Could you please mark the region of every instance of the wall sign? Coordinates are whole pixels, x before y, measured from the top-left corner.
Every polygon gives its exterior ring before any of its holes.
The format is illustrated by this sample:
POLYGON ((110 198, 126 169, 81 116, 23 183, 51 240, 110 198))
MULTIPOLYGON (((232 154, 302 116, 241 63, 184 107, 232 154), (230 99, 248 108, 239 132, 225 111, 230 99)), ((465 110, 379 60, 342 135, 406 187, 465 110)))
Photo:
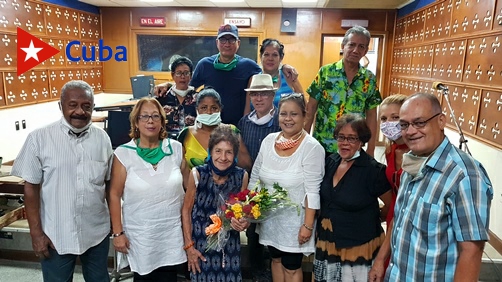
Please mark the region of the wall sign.
POLYGON ((163 17, 141 17, 140 20, 140 26, 146 26, 161 27, 165 27, 166 25, 166 19, 163 17))
POLYGON ((251 18, 225 18, 224 20, 224 24, 230 24, 234 25, 238 27, 251 27, 251 18))

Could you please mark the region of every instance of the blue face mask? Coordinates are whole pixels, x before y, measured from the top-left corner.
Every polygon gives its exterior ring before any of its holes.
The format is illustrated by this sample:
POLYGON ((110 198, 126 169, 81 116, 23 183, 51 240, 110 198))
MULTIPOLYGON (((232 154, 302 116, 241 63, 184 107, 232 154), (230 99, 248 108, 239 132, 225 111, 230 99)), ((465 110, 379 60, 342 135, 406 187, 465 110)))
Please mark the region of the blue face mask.
POLYGON ((216 175, 221 176, 226 176, 232 172, 233 172, 237 164, 237 157, 235 157, 233 162, 231 166, 228 168, 224 170, 221 170, 216 167, 213 162, 210 154, 208 150, 208 156, 205 160, 209 167, 216 175))
MULTIPOLYGON (((355 159, 359 157, 360 155, 360 150, 357 150, 353 156, 349 159, 345 160, 347 162, 355 159)), ((338 154, 340 154, 339 148, 338 150, 338 154)))

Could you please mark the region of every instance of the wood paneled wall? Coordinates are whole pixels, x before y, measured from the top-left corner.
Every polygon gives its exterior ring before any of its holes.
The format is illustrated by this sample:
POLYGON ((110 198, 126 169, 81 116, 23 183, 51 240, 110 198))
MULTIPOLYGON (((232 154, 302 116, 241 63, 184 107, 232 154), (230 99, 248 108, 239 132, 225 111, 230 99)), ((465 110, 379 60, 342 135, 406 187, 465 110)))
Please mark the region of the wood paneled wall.
MULTIPOLYGON (((297 28, 294 34, 280 32, 282 9, 244 9, 228 8, 224 9, 206 8, 167 8, 101 8, 102 17, 103 38, 107 45, 112 46, 122 45, 127 46, 129 59, 128 63, 108 61, 104 63, 104 92, 114 92, 127 93, 131 92, 129 77, 139 74, 153 74, 157 80, 171 80, 170 73, 166 72, 140 72, 138 66, 137 49, 135 35, 140 33, 173 35, 190 34, 216 36, 216 30, 223 23, 224 18, 237 17, 251 18, 251 28, 239 28, 239 34, 258 36, 260 42, 266 38, 278 38, 285 46, 285 57, 283 62, 293 65, 298 69, 300 82, 305 89, 309 86, 321 65, 321 47, 322 35, 343 35, 346 31, 341 25, 341 19, 365 19, 369 21, 368 30, 374 35, 383 35, 385 39, 384 44, 384 62, 381 67, 382 73, 379 77, 382 81, 382 85, 388 85, 387 80, 389 76, 385 69, 389 69, 392 51, 389 47, 393 41, 393 34, 396 10, 346 10, 324 9, 297 9, 297 28), (148 28, 140 26, 140 17, 165 17, 167 21, 167 27, 148 28)), ((382 93, 386 93, 386 89, 382 89, 382 93)))
MULTIPOLYGON (((487 144, 502 148, 502 45, 502 1, 490 0, 475 1, 465 0, 447 0, 436 2, 397 20, 396 25, 390 87, 390 94, 400 93, 408 95, 417 92, 436 94, 442 103, 443 111, 450 117, 450 111, 446 103, 443 92, 432 89, 432 83, 438 80, 449 87, 449 97, 454 113, 463 132, 487 144)), ((449 118, 449 126, 455 129, 453 119, 449 118)))
MULTIPOLYGON (((95 92, 101 92, 102 86, 102 67, 100 62, 73 62, 67 59, 65 53, 66 46, 70 41, 77 40, 82 42, 82 46, 98 46, 98 40, 101 36, 101 24, 99 15, 84 12, 39 1, 9 0, 1 0, 0 6, 0 109, 55 100, 59 98, 59 92, 64 83, 73 79, 81 79, 86 81, 93 87, 95 92), (34 68, 18 77, 16 71, 17 61, 24 58, 17 58, 17 27, 21 28, 61 51, 60 53, 34 68)), ((74 56, 82 52, 78 49, 73 47, 71 51, 74 56)))

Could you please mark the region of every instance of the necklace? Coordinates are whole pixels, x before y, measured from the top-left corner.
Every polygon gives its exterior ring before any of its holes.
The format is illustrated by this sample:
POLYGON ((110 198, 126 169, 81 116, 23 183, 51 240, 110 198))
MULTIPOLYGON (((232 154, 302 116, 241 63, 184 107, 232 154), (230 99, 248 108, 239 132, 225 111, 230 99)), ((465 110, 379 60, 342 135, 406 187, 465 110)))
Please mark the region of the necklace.
POLYGON ((275 142, 275 147, 281 150, 288 150, 293 148, 297 146, 298 145, 300 140, 304 133, 304 132, 303 128, 298 134, 296 138, 294 138, 294 136, 290 139, 286 139, 283 134, 283 133, 280 134, 278 139, 275 142))

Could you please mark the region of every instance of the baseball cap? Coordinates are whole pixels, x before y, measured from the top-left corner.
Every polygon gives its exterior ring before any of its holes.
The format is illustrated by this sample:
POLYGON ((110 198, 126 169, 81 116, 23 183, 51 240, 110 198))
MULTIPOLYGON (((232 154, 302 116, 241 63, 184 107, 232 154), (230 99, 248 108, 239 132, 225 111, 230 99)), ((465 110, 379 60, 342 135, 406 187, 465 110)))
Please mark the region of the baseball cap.
POLYGON ((218 39, 225 35, 231 35, 237 39, 239 39, 238 34, 238 28, 234 25, 227 24, 220 26, 220 28, 218 30, 217 39, 218 39))

